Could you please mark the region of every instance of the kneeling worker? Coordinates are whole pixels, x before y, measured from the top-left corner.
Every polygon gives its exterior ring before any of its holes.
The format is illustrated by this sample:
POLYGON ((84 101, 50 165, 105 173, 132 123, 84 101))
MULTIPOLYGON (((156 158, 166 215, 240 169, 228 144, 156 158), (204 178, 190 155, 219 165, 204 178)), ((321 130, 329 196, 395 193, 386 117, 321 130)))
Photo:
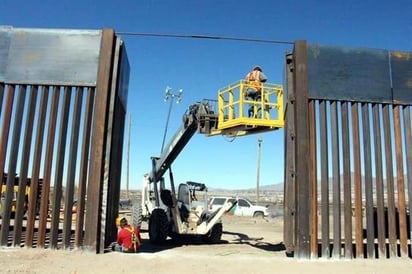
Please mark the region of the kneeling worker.
POLYGON ((119 223, 120 229, 117 236, 117 244, 115 248, 116 251, 120 251, 124 252, 129 253, 137 252, 141 245, 141 238, 139 229, 140 228, 129 225, 126 218, 122 217, 124 218, 121 218, 119 223))

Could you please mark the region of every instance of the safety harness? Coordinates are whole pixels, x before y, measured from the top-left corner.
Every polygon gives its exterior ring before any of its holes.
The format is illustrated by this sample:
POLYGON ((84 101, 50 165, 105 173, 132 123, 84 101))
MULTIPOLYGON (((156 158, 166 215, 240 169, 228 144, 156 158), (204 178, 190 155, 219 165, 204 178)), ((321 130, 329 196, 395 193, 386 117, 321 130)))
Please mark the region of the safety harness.
POLYGON ((129 252, 133 250, 135 251, 133 252, 137 252, 137 251, 141 244, 139 238, 137 234, 136 236, 135 230, 133 226, 129 226, 131 227, 125 227, 126 230, 130 232, 131 236, 131 243, 129 247, 124 249, 124 252, 129 252))

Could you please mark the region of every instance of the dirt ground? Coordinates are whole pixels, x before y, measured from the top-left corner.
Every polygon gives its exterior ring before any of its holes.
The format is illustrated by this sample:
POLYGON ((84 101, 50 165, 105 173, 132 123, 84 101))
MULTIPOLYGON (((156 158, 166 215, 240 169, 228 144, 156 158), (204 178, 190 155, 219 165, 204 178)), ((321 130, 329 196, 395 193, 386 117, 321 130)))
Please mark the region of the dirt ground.
POLYGON ((143 246, 138 254, 125 254, 113 252, 97 255, 91 252, 78 250, 67 251, 63 250, 6 248, 0 248, 1 259, 0 264, 1 273, 128 273, 269 273, 380 273, 412 273, 411 259, 371 260, 342 260, 338 261, 329 259, 301 260, 286 257, 282 239, 283 222, 281 218, 258 219, 229 216, 223 216, 223 234, 221 243, 209 245, 194 241, 178 244, 169 239, 165 246, 159 247, 151 245, 148 241, 147 226, 143 225, 142 230, 143 246))

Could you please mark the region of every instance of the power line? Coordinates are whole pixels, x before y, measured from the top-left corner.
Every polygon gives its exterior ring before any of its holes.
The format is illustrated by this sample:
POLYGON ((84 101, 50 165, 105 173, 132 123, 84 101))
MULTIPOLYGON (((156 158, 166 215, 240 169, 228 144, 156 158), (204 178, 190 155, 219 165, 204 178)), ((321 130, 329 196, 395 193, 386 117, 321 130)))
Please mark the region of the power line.
POLYGON ((295 43, 290 41, 272 40, 266 39, 244 38, 233 37, 221 36, 202 35, 186 34, 178 34, 156 33, 150 33, 130 32, 118 32, 116 33, 120 35, 131 36, 139 36, 154 37, 173 38, 196 39, 222 40, 240 41, 245 42, 267 43, 276 44, 286 44, 290 45, 295 43))

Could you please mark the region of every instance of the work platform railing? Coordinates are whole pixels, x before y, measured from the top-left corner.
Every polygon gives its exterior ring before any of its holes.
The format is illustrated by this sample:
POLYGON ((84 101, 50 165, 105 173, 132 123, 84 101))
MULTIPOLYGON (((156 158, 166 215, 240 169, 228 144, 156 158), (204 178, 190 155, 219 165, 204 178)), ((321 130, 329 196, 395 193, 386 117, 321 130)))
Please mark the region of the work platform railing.
POLYGON ((283 89, 281 85, 269 83, 261 84, 261 93, 253 99, 246 95, 254 88, 250 82, 245 80, 240 80, 219 90, 218 95, 218 123, 217 130, 213 131, 211 135, 224 134, 238 136, 274 130, 284 127, 283 104, 283 89))

